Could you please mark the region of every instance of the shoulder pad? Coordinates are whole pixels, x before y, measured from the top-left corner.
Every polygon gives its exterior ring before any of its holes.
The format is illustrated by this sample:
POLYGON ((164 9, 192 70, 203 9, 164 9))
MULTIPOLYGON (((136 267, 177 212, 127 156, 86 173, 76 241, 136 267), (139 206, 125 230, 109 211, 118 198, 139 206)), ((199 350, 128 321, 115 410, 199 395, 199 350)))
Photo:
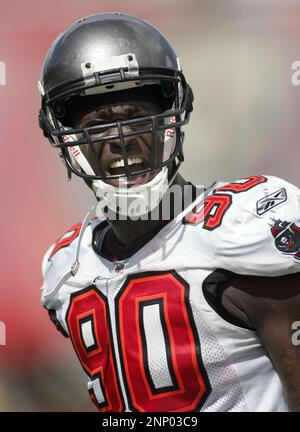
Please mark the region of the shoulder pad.
POLYGON ((224 187, 219 188, 215 191, 216 195, 225 193, 225 197, 230 192, 229 207, 221 223, 222 227, 216 234, 217 245, 215 254, 216 266, 240 274, 250 274, 260 276, 277 276, 300 271, 300 222, 300 192, 297 187, 280 178, 269 176, 263 176, 266 180, 258 184, 244 193, 234 192, 230 189, 234 183, 228 188, 224 187))
POLYGON ((230 226, 246 214, 252 213, 253 217, 261 216, 271 210, 283 203, 287 200, 287 189, 296 188, 280 178, 268 176, 251 176, 246 178, 240 179, 229 183, 221 182, 215 183, 211 189, 206 192, 204 200, 200 203, 195 210, 185 216, 184 223, 196 225, 201 223, 203 229, 219 233, 225 230, 227 225, 230 226))
POLYGON ((56 287, 71 276, 71 270, 76 257, 76 248, 78 240, 78 236, 80 232, 81 224, 77 224, 69 230, 61 237, 57 241, 55 244, 50 247, 44 256, 42 263, 42 273, 44 281, 42 288, 42 304, 45 305, 45 298, 53 292, 56 287))
POLYGON ((55 295, 63 285, 69 285, 75 288, 83 286, 84 282, 77 274, 79 267, 79 252, 85 254, 85 251, 89 249, 91 241, 91 232, 94 226, 101 222, 97 219, 89 219, 90 210, 83 224, 78 224, 74 226, 65 234, 48 250, 43 259, 42 270, 44 281, 42 288, 42 305, 49 307, 55 307, 55 302, 59 302, 58 296, 55 295), (71 278, 71 283, 67 281, 71 278))
POLYGON ((58 239, 55 244, 51 251, 50 256, 49 254, 48 260, 52 259, 55 253, 56 253, 61 249, 69 246, 78 236, 80 232, 81 226, 82 228, 82 223, 78 223, 66 231, 65 234, 58 239))

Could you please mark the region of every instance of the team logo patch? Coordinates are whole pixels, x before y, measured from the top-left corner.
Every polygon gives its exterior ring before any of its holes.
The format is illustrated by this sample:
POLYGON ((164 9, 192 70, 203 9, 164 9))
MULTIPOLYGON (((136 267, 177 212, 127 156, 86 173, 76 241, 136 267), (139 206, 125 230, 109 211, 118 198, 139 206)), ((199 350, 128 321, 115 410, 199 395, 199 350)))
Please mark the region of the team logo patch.
POLYGON ((295 259, 300 260, 300 228, 295 223, 273 219, 273 223, 271 226, 271 232, 275 240, 275 244, 276 248, 284 254, 293 255, 295 259))
POLYGON ((283 188, 282 188, 274 192, 259 200, 256 205, 257 215, 262 215, 271 209, 284 202, 287 200, 287 194, 285 189, 283 188))

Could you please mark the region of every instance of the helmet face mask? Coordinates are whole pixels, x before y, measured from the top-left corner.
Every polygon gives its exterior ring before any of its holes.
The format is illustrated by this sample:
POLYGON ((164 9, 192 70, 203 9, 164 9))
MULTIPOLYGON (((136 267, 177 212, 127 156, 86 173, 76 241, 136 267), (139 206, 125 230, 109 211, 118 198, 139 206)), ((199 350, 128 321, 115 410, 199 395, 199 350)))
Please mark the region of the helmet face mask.
MULTIPOLYGON (((173 106, 169 109, 158 114, 123 120, 105 124, 100 124, 83 128, 81 127, 71 128, 63 125, 60 120, 61 115, 57 112, 57 99, 46 101, 45 94, 44 99, 45 108, 40 113, 43 119, 43 127, 53 146, 61 149, 64 158, 71 171, 77 175, 91 180, 96 179, 106 180, 124 176, 128 177, 135 175, 131 171, 128 164, 128 154, 124 142, 130 138, 145 136, 151 137, 151 149, 150 166, 146 168, 144 173, 155 170, 171 164, 174 160, 180 154, 182 142, 182 134, 179 128, 188 122, 190 112, 187 107, 188 104, 187 97, 180 103, 179 94, 175 94, 174 99, 173 106), (111 176, 104 172, 99 172, 93 174, 78 170, 78 166, 70 155, 68 147, 79 147, 83 149, 88 145, 95 156, 97 154, 95 147, 100 144, 119 141, 121 147, 125 165, 125 173, 111 176), (174 137, 175 144, 169 151, 165 150, 165 158, 158 162, 155 153, 156 148, 155 141, 165 133, 166 138, 174 137), (74 139, 69 140, 70 134, 74 139), (109 135, 108 131, 115 132, 109 135)), ((168 80, 177 88, 178 84, 177 80, 168 80)), ((99 94, 99 105, 101 102, 101 94, 99 94)), ((133 88, 132 93, 137 90, 133 88)), ((80 96, 84 98, 89 96, 80 96)))
POLYGON ((102 181, 114 184, 118 180, 120 185, 124 185, 125 179, 129 180, 141 176, 147 176, 149 180, 165 167, 170 172, 178 168, 183 159, 182 152, 183 133, 180 128, 188 122, 192 107, 193 95, 180 69, 179 62, 172 48, 162 34, 148 23, 132 16, 121 14, 108 13, 91 16, 71 25, 67 30, 58 37, 50 49, 45 60, 39 85, 42 98, 42 104, 39 116, 40 125, 52 146, 59 148, 67 166, 69 174, 72 172, 88 181, 102 181), (98 108, 106 105, 107 99, 116 104, 118 100, 154 102, 154 96, 161 109, 134 117, 98 122, 82 126, 75 118, 78 113, 74 112, 75 100, 83 105, 94 99, 98 108), (123 161, 123 169, 110 172, 102 167, 100 154, 108 144, 117 144, 123 161), (134 141, 145 142, 149 150, 146 158, 141 163, 133 165, 130 160, 132 153, 129 143, 134 141))
MULTIPOLYGON (((148 118, 165 112, 166 104, 161 101, 161 92, 154 85, 132 90, 124 90, 113 94, 79 97, 74 101, 67 104, 64 117, 60 121, 65 125, 81 129, 82 133, 77 133, 74 139, 81 140, 85 138, 83 129, 95 126, 96 131, 90 130, 91 143, 79 145, 81 151, 89 163, 95 176, 117 186, 116 180, 125 185, 124 176, 129 180, 131 175, 142 174, 138 171, 147 170, 148 174, 151 170, 151 161, 153 157, 154 167, 163 162, 164 150, 164 142, 165 130, 152 130, 152 121, 148 118), (120 125, 124 138, 124 145, 120 144, 118 124, 120 125), (125 173, 125 161, 128 162, 129 175, 125 173), (124 120, 134 120, 128 124, 124 124, 124 120), (97 126, 103 126, 102 130, 98 130, 97 126), (125 136, 132 133, 136 134, 132 136, 125 136), (152 132, 140 133, 145 130, 152 132), (98 141, 103 137, 105 141, 98 141)), ((75 160, 79 146, 68 148, 72 162, 72 155, 75 150, 75 160)), ((163 119, 157 119, 157 126, 165 125, 163 119)), ((71 129, 67 129, 69 134, 71 129)))

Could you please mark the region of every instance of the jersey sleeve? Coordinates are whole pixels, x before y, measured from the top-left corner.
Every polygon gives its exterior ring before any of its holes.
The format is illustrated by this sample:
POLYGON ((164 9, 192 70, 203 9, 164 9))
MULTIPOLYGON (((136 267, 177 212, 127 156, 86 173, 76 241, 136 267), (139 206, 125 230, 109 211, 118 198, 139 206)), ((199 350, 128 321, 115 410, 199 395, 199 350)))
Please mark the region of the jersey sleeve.
POLYGON ((69 337, 69 332, 66 317, 68 310, 71 295, 78 289, 85 288, 91 284, 90 269, 95 268, 90 262, 90 256, 87 252, 91 249, 92 228, 102 222, 96 218, 90 219, 93 209, 87 215, 83 224, 79 223, 73 226, 69 229, 48 249, 42 261, 42 266, 43 284, 41 288, 41 305, 48 311, 49 317, 56 327, 64 336, 69 337), (81 271, 79 261, 79 256, 84 262, 81 271), (88 255, 85 262, 84 255, 88 255), (86 266, 90 267, 87 272, 86 266))
POLYGON ((267 181, 257 186, 252 190, 233 197, 233 204, 225 221, 224 216, 223 227, 219 234, 215 251, 215 263, 217 267, 244 275, 269 276, 277 276, 300 272, 300 190, 295 186, 277 177, 266 176, 267 181))
POLYGON ((42 263, 42 268, 43 284, 41 288, 41 305, 46 309, 49 318, 56 328, 64 337, 69 338, 68 331, 62 319, 60 319, 62 312, 62 306, 63 304, 60 300, 58 294, 51 297, 51 300, 49 300, 46 294, 49 289, 49 281, 51 284, 51 275, 49 278, 49 271, 51 267, 52 263, 49 259, 55 247, 54 243, 47 251, 43 258, 42 263))

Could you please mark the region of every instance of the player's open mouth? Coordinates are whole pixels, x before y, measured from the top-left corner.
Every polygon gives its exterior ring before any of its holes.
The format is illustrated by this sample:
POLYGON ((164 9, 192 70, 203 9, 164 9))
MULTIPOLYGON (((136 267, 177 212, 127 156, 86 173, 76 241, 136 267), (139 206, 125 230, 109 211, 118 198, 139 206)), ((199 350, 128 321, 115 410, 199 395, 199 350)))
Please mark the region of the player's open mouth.
MULTIPOLYGON (((131 174, 133 174, 132 177, 123 177, 115 179, 107 180, 106 182, 116 187, 124 185, 130 186, 135 185, 143 184, 148 182, 154 177, 153 172, 144 174, 134 174, 145 169, 150 168, 150 163, 143 157, 139 155, 132 155, 127 158, 128 162, 128 166, 131 174)), ((107 175, 116 175, 125 174, 125 166, 124 159, 120 156, 114 158, 110 160, 106 169, 107 175)))
MULTIPOLYGON (((132 173, 141 171, 150 167, 150 165, 146 160, 146 159, 140 156, 128 156, 127 161, 128 159, 128 164, 130 172, 132 173)), ((106 169, 108 175, 114 175, 125 174, 125 165, 124 160, 122 157, 118 157, 111 160, 110 161, 106 169)))

